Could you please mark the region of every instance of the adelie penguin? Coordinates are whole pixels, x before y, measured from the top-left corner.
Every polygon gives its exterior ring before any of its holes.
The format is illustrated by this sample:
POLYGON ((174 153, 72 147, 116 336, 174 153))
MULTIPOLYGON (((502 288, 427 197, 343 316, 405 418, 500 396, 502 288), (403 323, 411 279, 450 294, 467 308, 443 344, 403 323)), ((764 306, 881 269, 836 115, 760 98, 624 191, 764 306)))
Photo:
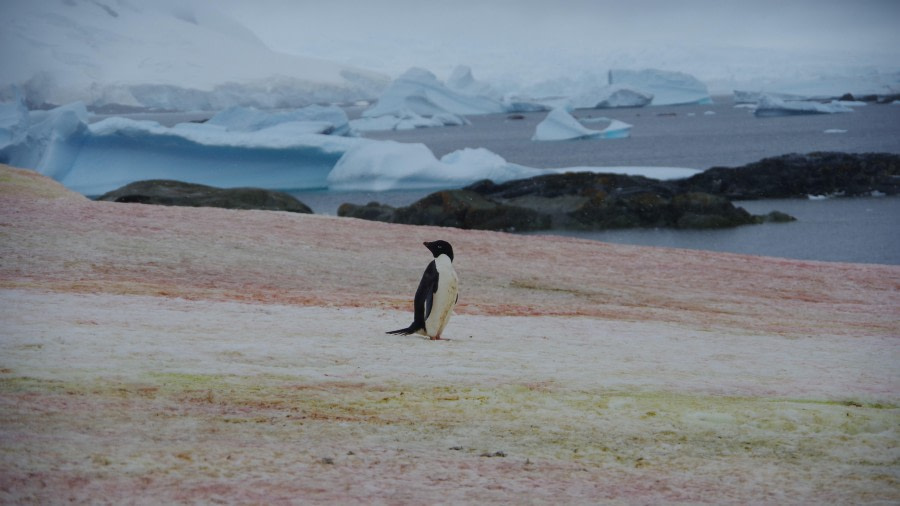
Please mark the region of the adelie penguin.
POLYGON ((452 264, 454 256, 451 245, 447 241, 440 240, 422 243, 433 253, 434 260, 429 263, 421 279, 414 298, 414 319, 412 324, 407 328, 386 332, 395 335, 408 335, 416 333, 426 336, 433 340, 441 340, 441 335, 449 320, 453 309, 458 300, 458 278, 452 264))

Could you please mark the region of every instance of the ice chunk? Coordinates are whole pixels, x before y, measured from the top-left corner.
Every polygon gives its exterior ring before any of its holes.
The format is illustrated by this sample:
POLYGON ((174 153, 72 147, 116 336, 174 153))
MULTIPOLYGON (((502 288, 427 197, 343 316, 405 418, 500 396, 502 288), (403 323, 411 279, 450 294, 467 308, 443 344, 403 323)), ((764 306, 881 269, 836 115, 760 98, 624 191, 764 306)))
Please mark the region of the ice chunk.
POLYGON ((612 120, 609 126, 602 130, 593 130, 584 126, 563 108, 557 108, 552 110, 542 122, 538 124, 531 140, 540 141, 552 141, 578 139, 610 139, 625 138, 630 135, 631 125, 617 120, 612 120))
POLYGON ((712 104, 707 86, 696 78, 686 73, 651 69, 637 71, 633 70, 614 69, 609 71, 608 77, 609 85, 620 85, 653 95, 652 105, 712 104))
POLYGON ((609 108, 632 107, 643 107, 649 104, 653 101, 654 97, 651 93, 644 92, 620 85, 612 85, 598 88, 576 96, 571 99, 571 105, 575 108, 609 108))
POLYGON ((250 107, 235 106, 219 112, 210 118, 205 124, 210 125, 219 125, 230 131, 242 131, 247 132, 260 130, 286 123, 302 123, 308 125, 307 132, 336 135, 349 135, 350 127, 347 115, 341 107, 313 105, 289 111, 275 112, 266 112, 250 107))
POLYGON ((470 123, 465 118, 451 113, 440 113, 428 118, 419 115, 407 109, 394 114, 375 117, 367 117, 351 120, 350 125, 353 130, 360 131, 405 130, 419 128, 466 125, 470 123))
POLYGON ((447 154, 441 160, 437 160, 431 151, 423 144, 409 144, 392 141, 383 141, 358 145, 344 154, 327 178, 329 188, 333 190, 357 190, 380 191, 394 189, 418 189, 458 187, 485 178, 498 182, 538 175, 543 171, 508 163, 502 157, 482 148, 461 150, 447 154))
POLYGON ((821 114, 830 114, 852 112, 852 109, 837 102, 823 103, 808 101, 787 101, 771 95, 762 95, 758 101, 755 113, 756 117, 766 117, 796 115, 821 114))
POLYGON ((62 180, 70 170, 73 162, 78 154, 87 135, 87 120, 88 114, 84 103, 77 102, 48 111, 38 111, 31 113, 28 122, 20 125, 28 125, 27 132, 16 131, 8 144, 0 150, 0 162, 18 167, 34 169, 41 173, 57 180, 62 180))
POLYGON ((505 111, 503 105, 491 97, 466 95, 452 90, 439 81, 433 73, 420 68, 411 68, 395 80, 380 97, 376 105, 363 112, 363 117, 375 117, 387 115, 399 116, 409 111, 421 116, 431 117, 436 115, 449 113, 460 115, 496 113, 505 111))
POLYGON ((12 144, 21 142, 27 134, 29 123, 29 113, 23 101, 20 99, 12 102, 0 103, 0 149, 12 144))
POLYGON ((492 88, 490 84, 478 81, 473 77, 471 67, 463 65, 458 65, 452 72, 445 85, 452 90, 465 95, 474 96, 495 97, 499 94, 492 88))

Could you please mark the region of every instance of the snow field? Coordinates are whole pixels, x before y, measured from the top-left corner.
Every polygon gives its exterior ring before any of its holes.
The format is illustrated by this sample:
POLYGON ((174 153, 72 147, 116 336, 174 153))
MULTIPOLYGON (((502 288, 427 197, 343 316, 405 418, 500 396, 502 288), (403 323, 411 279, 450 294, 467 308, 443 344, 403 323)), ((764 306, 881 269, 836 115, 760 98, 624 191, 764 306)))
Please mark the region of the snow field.
POLYGON ((898 418, 897 267, 830 263, 612 245, 589 241, 395 225, 289 213, 132 205, 90 201, 33 172, 0 168, 0 463, 0 502, 98 502, 423 503, 438 497, 452 503, 691 503, 742 504, 758 502, 840 503, 897 502, 898 418), (461 285, 460 303, 442 342, 383 334, 408 322, 412 294, 428 254, 420 242, 441 237, 453 243, 461 285))
MULTIPOLYGON (((612 497, 645 500, 736 502, 774 499, 839 501, 892 498, 892 463, 897 457, 896 375, 882 375, 898 348, 893 339, 786 339, 780 336, 702 335, 682 326, 605 321, 592 318, 457 316, 450 323, 452 341, 436 343, 381 334, 409 316, 404 312, 353 308, 320 308, 100 294, 95 295, 6 290, 1 293, 4 322, 1 384, 9 437, 5 465, 37 471, 43 481, 90 476, 90 484, 68 485, 75 495, 188 500, 221 496, 234 501, 280 497, 362 500, 367 496, 390 501, 398 493, 418 498, 437 493, 454 500, 511 498, 612 497)), ((45 499, 60 489, 12 488, 45 499)))

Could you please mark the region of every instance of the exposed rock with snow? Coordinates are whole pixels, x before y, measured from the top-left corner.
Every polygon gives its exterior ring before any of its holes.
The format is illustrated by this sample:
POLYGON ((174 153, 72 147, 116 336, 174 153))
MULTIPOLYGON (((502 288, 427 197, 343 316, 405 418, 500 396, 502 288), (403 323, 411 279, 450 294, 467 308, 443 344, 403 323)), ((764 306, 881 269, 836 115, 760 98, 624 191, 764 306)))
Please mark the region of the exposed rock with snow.
POLYGON ((236 105, 270 108, 296 107, 323 102, 347 102, 377 96, 389 82, 388 78, 379 74, 335 63, 273 52, 240 22, 224 15, 213 4, 173 2, 103 2, 84 0, 38 0, 25 2, 0 2, 0 100, 9 100, 20 91, 31 108, 82 101, 92 108, 116 106, 182 110, 217 110, 236 105))
POLYGON ((215 207, 231 209, 251 209, 305 213, 312 213, 311 208, 287 193, 259 188, 221 188, 170 180, 149 180, 135 182, 113 191, 102 195, 96 200, 127 203, 151 204, 173 206, 202 207, 215 207))
POLYGON ((900 195, 900 155, 887 153, 868 153, 856 154, 833 152, 818 152, 806 154, 792 154, 768 158, 735 168, 715 167, 685 179, 679 184, 684 190, 714 193, 735 200, 753 200, 771 198, 804 198, 808 195, 868 196, 873 194, 900 195))
POLYGON ((711 104, 712 100, 706 85, 696 78, 686 73, 651 69, 639 70, 613 69, 608 72, 608 85, 619 85, 652 95, 653 99, 651 105, 711 104))
POLYGON ((546 118, 537 125, 532 141, 551 141, 585 139, 617 139, 629 137, 631 125, 618 120, 612 120, 608 126, 602 130, 596 130, 585 127, 567 111, 563 108, 556 108, 549 112, 546 118))

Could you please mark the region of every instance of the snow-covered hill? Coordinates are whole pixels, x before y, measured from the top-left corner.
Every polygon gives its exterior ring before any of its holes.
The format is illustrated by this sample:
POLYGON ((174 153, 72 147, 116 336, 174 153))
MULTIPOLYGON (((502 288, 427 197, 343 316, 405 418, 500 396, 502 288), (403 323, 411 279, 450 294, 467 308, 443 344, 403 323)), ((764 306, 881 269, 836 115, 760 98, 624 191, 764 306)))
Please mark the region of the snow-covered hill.
POLYGON ((80 100, 95 108, 125 106, 183 110, 213 110, 235 105, 251 105, 259 107, 295 107, 317 102, 351 101, 377 96, 389 82, 387 76, 326 61, 273 52, 241 23, 218 11, 214 3, 116 0, 6 0, 0 4, 0 100, 8 100, 21 92, 31 107, 52 104, 58 105, 80 100))

